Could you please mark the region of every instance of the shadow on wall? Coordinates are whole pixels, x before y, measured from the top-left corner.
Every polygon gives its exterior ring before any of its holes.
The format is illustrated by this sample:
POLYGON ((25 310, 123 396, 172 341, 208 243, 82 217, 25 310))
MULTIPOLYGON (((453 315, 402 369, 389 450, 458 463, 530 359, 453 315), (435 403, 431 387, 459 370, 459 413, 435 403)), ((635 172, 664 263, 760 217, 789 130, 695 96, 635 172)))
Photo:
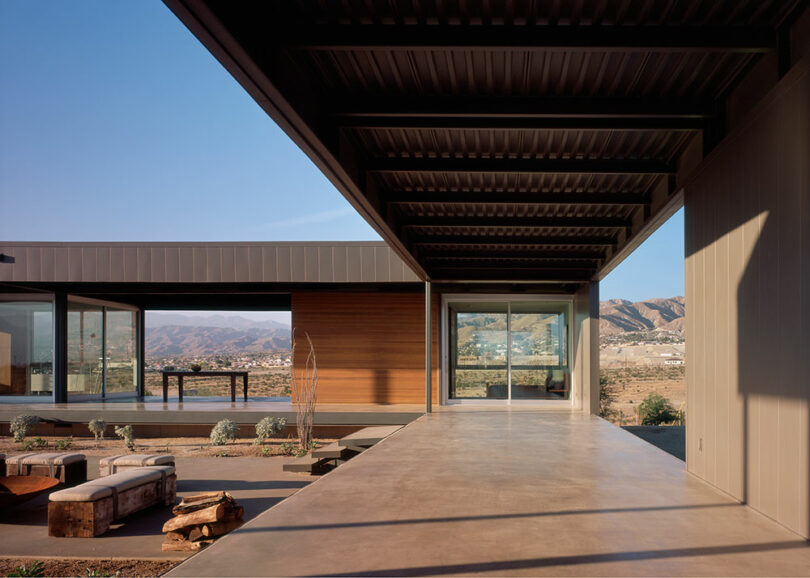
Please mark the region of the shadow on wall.
POLYGON ((378 369, 374 371, 373 388, 374 386, 374 403, 381 404, 386 404, 390 403, 390 380, 389 371, 385 369, 378 369))
POLYGON ((810 162, 810 72, 810 59, 794 67, 751 117, 750 123, 725 142, 686 191, 686 220, 687 289, 692 297, 687 345, 690 350, 689 384, 691 402, 687 457, 689 470, 806 537, 810 537, 810 317, 810 162))

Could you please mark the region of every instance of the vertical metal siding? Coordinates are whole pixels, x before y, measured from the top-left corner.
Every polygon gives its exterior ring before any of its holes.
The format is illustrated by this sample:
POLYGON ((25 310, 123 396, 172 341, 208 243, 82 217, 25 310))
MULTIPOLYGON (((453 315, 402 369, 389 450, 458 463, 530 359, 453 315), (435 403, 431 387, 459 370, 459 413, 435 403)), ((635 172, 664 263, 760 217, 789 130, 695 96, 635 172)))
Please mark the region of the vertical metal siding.
POLYGON ((810 133, 810 62, 806 59, 789 73, 740 129, 711 156, 686 190, 687 393, 688 406, 687 469, 801 535, 810 537, 810 324, 810 133))

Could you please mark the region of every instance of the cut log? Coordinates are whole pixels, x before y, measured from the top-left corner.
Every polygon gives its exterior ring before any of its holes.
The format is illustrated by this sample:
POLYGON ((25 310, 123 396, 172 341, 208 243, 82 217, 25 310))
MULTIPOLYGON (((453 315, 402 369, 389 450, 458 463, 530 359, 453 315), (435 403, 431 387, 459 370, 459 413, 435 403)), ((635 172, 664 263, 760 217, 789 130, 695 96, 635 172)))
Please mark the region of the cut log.
POLYGON ((238 519, 229 521, 209 524, 202 526, 202 534, 207 537, 217 537, 228 533, 240 527, 244 522, 238 519))
POLYGON ((226 516, 226 509, 222 504, 218 504, 205 509, 182 515, 169 519, 164 525, 162 531, 167 532, 190 526, 194 526, 209 523, 223 521, 226 516))
POLYGON ((190 532, 188 536, 188 540, 193 542, 202 540, 205 537, 201 529, 202 528, 198 526, 193 528, 190 532))
POLYGON ((237 507, 226 510, 226 513, 223 521, 240 520, 243 518, 244 510, 243 506, 237 506, 237 507))
POLYGON ((218 492, 203 496, 193 496, 188 498, 184 498, 181 503, 174 507, 172 511, 174 515, 181 515, 204 509, 213 505, 221 503, 226 505, 234 502, 233 498, 226 492, 218 492))
POLYGON ((176 551, 180 552, 193 551, 197 551, 202 549, 213 543, 214 540, 202 540, 195 542, 186 541, 178 542, 164 542, 162 545, 162 551, 176 551))
POLYGON ((227 492, 223 491, 217 491, 213 492, 207 492, 181 498, 181 503, 189 504, 195 502, 211 499, 222 499, 230 496, 227 492))
POLYGON ((166 534, 166 541, 183 541, 187 539, 187 534, 183 530, 185 529, 181 529, 177 531, 171 531, 166 534))

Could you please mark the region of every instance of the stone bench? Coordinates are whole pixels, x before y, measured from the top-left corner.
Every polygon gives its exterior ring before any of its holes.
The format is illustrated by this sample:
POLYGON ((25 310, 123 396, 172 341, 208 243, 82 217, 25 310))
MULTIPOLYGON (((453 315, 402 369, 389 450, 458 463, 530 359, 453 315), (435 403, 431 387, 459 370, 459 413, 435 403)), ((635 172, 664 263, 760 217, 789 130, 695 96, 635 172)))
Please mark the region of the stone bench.
POLYGON ((87 461, 84 454, 74 453, 27 453, 6 458, 6 475, 11 476, 15 475, 22 476, 36 475, 57 478, 62 484, 70 486, 87 481, 87 461))
POLYGON ((171 466, 154 466, 126 470, 119 473, 89 481, 77 486, 52 493, 48 509, 48 535, 59 537, 94 537, 105 533, 113 522, 154 505, 172 506, 176 498, 176 479, 175 468, 171 466))
POLYGON ((99 463, 99 475, 103 477, 117 473, 125 470, 142 467, 153 466, 175 466, 175 459, 173 455, 165 454, 123 454, 102 458, 99 463))

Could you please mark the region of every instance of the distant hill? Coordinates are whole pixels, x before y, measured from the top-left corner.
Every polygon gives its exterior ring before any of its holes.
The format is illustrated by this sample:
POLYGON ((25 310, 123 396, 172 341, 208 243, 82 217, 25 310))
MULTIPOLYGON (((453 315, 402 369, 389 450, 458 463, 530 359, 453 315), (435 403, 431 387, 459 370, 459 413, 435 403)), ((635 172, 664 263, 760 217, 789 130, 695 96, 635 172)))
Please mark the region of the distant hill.
POLYGON ((633 303, 627 300, 616 299, 600 302, 600 334, 605 335, 613 335, 627 332, 664 330, 684 333, 685 300, 683 296, 669 298, 658 298, 633 303))
POLYGON ((234 315, 188 316, 180 314, 171 314, 150 312, 147 317, 145 343, 147 357, 161 357, 173 355, 189 356, 209 354, 289 350, 291 329, 285 324, 270 320, 256 321, 234 315))

